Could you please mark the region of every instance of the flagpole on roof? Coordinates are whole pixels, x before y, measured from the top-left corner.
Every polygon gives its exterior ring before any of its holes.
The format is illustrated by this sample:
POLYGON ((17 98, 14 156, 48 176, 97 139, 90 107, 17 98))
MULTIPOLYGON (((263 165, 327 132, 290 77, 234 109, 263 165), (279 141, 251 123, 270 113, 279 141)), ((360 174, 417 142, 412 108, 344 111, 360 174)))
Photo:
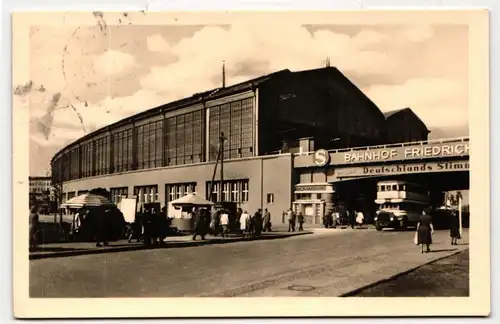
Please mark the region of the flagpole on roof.
POLYGON ((225 68, 225 61, 223 61, 222 64, 222 88, 225 88, 226 83, 225 68))

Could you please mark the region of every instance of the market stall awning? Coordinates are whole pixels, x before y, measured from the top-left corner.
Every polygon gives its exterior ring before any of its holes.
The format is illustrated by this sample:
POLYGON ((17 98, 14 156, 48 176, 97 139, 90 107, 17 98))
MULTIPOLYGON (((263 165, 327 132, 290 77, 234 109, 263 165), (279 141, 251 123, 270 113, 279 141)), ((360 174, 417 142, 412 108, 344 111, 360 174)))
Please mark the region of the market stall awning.
POLYGON ((205 206, 209 206, 214 205, 214 203, 207 200, 202 197, 198 196, 195 194, 189 194, 182 197, 171 202, 172 205, 186 205, 205 206))
POLYGON ((82 207, 87 206, 91 207, 106 206, 112 206, 115 204, 105 197, 99 195, 87 193, 86 194, 80 195, 70 199, 61 205, 63 207, 82 207))

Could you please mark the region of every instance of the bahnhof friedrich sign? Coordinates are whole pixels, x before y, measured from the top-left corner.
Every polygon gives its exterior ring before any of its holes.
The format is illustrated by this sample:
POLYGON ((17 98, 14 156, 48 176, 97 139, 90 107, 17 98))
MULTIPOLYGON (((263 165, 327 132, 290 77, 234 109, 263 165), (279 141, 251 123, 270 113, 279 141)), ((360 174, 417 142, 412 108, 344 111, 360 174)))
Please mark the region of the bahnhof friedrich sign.
POLYGON ((313 156, 313 161, 316 166, 323 166, 327 164, 331 164, 335 165, 376 162, 400 161, 409 160, 415 160, 435 158, 469 156, 469 142, 458 141, 454 143, 437 143, 396 147, 355 150, 343 152, 332 152, 328 158, 325 150, 317 150, 313 156))

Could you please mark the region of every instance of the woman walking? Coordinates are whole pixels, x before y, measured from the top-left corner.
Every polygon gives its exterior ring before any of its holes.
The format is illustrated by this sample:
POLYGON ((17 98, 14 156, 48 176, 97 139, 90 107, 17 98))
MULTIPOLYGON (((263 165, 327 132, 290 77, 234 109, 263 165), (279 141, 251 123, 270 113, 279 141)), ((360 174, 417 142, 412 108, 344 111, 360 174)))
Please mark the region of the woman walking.
POLYGON ((434 231, 432 223, 432 219, 427 210, 423 210, 419 222, 417 226, 417 231, 418 239, 417 244, 421 246, 421 253, 424 253, 424 245, 426 245, 426 253, 430 252, 430 246, 432 243, 432 235, 434 231))
POLYGON ((451 245, 457 245, 457 240, 460 239, 459 222, 458 218, 458 214, 455 210, 450 213, 449 221, 450 235, 451 241, 451 245))

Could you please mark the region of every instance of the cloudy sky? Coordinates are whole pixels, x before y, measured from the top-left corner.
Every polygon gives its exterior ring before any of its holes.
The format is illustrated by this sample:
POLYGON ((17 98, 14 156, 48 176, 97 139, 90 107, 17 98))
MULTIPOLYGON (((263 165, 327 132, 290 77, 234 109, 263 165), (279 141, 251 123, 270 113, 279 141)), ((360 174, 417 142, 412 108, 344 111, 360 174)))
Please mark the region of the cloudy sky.
POLYGON ((30 106, 30 175, 43 175, 48 172, 50 160, 54 153, 67 144, 96 129, 146 109, 220 85, 221 61, 226 60, 227 81, 229 85, 281 69, 299 70, 322 67, 326 57, 384 111, 411 107, 430 128, 432 137, 468 136, 468 50, 467 25, 410 25, 378 26, 362 25, 350 26, 328 25, 256 25, 240 24, 213 26, 136 26, 123 24, 119 26, 32 26, 30 38, 30 70, 32 83, 15 88, 14 100, 30 106))

